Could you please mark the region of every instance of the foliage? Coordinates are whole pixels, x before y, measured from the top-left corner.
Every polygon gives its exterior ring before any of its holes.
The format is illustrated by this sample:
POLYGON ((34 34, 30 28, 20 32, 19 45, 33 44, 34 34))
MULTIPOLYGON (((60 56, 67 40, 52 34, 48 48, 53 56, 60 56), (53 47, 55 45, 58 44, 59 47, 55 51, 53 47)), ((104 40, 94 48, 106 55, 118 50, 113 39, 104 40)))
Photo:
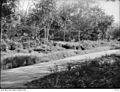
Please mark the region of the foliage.
POLYGON ((1 13, 2 17, 8 17, 12 14, 14 13, 14 9, 12 8, 15 8, 15 1, 18 1, 16 0, 1 0, 1 2, 0 2, 2 6, 2 8, 1 6, 2 10, 1 13))
POLYGON ((7 51, 7 43, 3 40, 1 40, 0 49, 2 51, 7 51))
POLYGON ((0 7, 2 8, 1 13, 1 21, 0 19, 1 23, 1 35, 2 37, 0 38, 4 39, 5 35, 7 38, 11 38, 12 33, 13 35, 17 32, 13 30, 15 30, 15 27, 17 23, 17 16, 15 15, 15 11, 17 0, 2 0, 1 3, 2 6, 0 7))
MULTIPOLYGON (((37 4, 35 4, 35 7, 31 13, 27 16, 25 16, 17 15, 16 11, 14 11, 16 6, 17 0, 4 0, 6 1, 2 1, 3 8, 6 7, 5 9, 9 11, 5 16, 3 16, 1 21, 2 23, 1 28, 2 26, 2 39, 9 39, 15 41, 23 42, 23 40, 27 41, 32 40, 36 40, 35 42, 39 41, 39 44, 42 38, 44 38, 44 44, 48 42, 48 40, 70 41, 91 40, 106 39, 107 37, 107 30, 111 25, 113 21, 113 17, 105 14, 105 12, 100 8, 96 6, 95 7, 91 7, 90 4, 94 2, 90 1, 87 0, 83 1, 80 0, 77 4, 71 6, 69 5, 65 5, 61 6, 58 10, 56 7, 56 1, 54 0, 39 0, 37 4)), ((118 36, 118 31, 111 34, 118 36)))
POLYGON ((119 39, 120 37, 120 26, 118 25, 112 25, 108 30, 108 37, 109 35, 111 39, 119 39))
MULTIPOLYGON (((53 0, 41 0, 43 1, 39 1, 39 3, 35 5, 36 7, 33 11, 33 12, 28 19, 28 21, 29 19, 28 24, 31 24, 35 26, 35 27, 39 27, 39 30, 37 31, 40 31, 44 30, 44 34, 45 38, 47 38, 48 39, 50 27, 52 22, 53 22, 53 18, 55 9, 55 1, 53 0)), ((39 33, 41 32, 37 32, 39 33)))
POLYGON ((118 55, 113 55, 109 56, 105 56, 101 58, 99 58, 92 60, 87 61, 83 63, 72 64, 68 66, 72 67, 70 68, 65 71, 60 72, 56 72, 47 76, 44 77, 40 79, 34 80, 31 82, 29 82, 26 84, 27 88, 119 88, 120 86, 120 78, 119 80, 120 74, 119 75, 120 69, 120 64, 119 59, 120 61, 120 56, 118 55))
POLYGON ((8 69, 17 68, 22 66, 26 66, 35 64, 37 59, 37 58, 32 56, 26 55, 17 55, 13 57, 9 57, 2 60, 1 65, 1 69, 5 69, 3 70, 8 69))
POLYGON ((7 44, 9 50, 14 50, 18 48, 22 48, 22 44, 11 40, 9 40, 8 39, 7 44))
POLYGON ((81 34, 80 37, 82 39, 96 40, 99 39, 99 34, 101 34, 103 36, 105 34, 106 30, 107 29, 110 24, 111 26, 111 24, 113 20, 111 16, 109 16, 105 15, 104 11, 103 11, 98 7, 93 7, 91 8, 87 8, 86 10, 86 8, 82 10, 75 16, 73 16, 74 25, 76 30, 80 31, 81 34))

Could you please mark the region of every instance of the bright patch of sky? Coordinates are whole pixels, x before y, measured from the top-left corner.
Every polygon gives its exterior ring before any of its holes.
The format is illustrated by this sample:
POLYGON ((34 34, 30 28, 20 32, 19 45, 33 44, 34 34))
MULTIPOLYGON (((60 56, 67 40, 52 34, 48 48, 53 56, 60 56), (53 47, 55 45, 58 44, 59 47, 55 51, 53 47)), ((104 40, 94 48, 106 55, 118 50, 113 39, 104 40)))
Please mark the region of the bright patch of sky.
POLYGON ((101 8, 104 9, 105 13, 109 15, 113 15, 114 17, 115 22, 118 22, 116 23, 120 22, 120 2, 118 0, 114 1, 110 1, 100 0, 98 3, 101 8))
POLYGON ((19 14, 23 15, 27 15, 30 11, 33 7, 34 9, 34 0, 19 0, 19 2, 17 4, 18 6, 16 10, 19 14))

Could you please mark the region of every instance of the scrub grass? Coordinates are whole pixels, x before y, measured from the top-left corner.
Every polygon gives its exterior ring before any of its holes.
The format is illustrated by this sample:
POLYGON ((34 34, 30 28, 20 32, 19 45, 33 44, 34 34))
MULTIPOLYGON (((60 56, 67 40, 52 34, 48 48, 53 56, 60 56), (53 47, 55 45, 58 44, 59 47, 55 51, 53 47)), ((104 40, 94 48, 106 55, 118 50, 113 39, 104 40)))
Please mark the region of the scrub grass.
POLYGON ((34 80, 31 82, 26 83, 28 84, 24 84, 28 87, 26 88, 120 88, 120 55, 112 55, 108 56, 104 56, 100 58, 97 58, 93 60, 89 60, 82 63, 70 64, 68 66, 66 70, 65 71, 57 72, 57 71, 40 79, 34 80))

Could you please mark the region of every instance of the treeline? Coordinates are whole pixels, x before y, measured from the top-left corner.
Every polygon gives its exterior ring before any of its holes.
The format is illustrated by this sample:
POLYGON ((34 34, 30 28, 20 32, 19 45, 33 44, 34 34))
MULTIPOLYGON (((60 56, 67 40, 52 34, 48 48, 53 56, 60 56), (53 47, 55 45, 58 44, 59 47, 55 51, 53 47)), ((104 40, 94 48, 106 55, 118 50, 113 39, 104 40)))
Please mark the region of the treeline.
POLYGON ((77 4, 71 5, 63 5, 59 7, 57 7, 56 2, 56 0, 39 0, 39 1, 36 5, 35 3, 35 7, 29 15, 25 14, 24 15, 19 13, 19 14, 15 11, 17 0, 3 0, 1 1, 2 5, 2 9, 1 26, 1 33, 2 39, 11 39, 15 41, 20 41, 35 40, 39 40, 43 39, 46 41, 51 40, 70 41, 92 40, 107 39, 118 39, 120 36, 120 26, 114 26, 112 25, 114 20, 113 16, 106 15, 104 11, 100 8, 97 6, 91 6, 94 2, 90 0, 84 0, 86 1, 79 0, 77 4))

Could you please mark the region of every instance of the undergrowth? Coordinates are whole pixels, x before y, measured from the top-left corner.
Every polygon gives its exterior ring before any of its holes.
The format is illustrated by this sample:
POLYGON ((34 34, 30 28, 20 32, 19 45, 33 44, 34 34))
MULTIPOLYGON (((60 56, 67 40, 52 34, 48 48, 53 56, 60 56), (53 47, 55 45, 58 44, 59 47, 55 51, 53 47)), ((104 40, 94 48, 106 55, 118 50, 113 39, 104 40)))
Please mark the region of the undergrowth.
POLYGON ((120 88, 120 56, 118 55, 113 55, 109 56, 104 56, 101 58, 97 58, 93 60, 90 60, 82 63, 70 64, 67 66, 67 70, 59 72, 55 72, 51 74, 40 79, 35 80, 26 84, 27 88, 120 88))
POLYGON ((17 56, 9 57, 8 57, 2 60, 1 63, 1 69, 5 70, 8 69, 17 68, 22 66, 26 66, 35 64, 38 58, 33 56, 25 55, 15 55, 17 56))

